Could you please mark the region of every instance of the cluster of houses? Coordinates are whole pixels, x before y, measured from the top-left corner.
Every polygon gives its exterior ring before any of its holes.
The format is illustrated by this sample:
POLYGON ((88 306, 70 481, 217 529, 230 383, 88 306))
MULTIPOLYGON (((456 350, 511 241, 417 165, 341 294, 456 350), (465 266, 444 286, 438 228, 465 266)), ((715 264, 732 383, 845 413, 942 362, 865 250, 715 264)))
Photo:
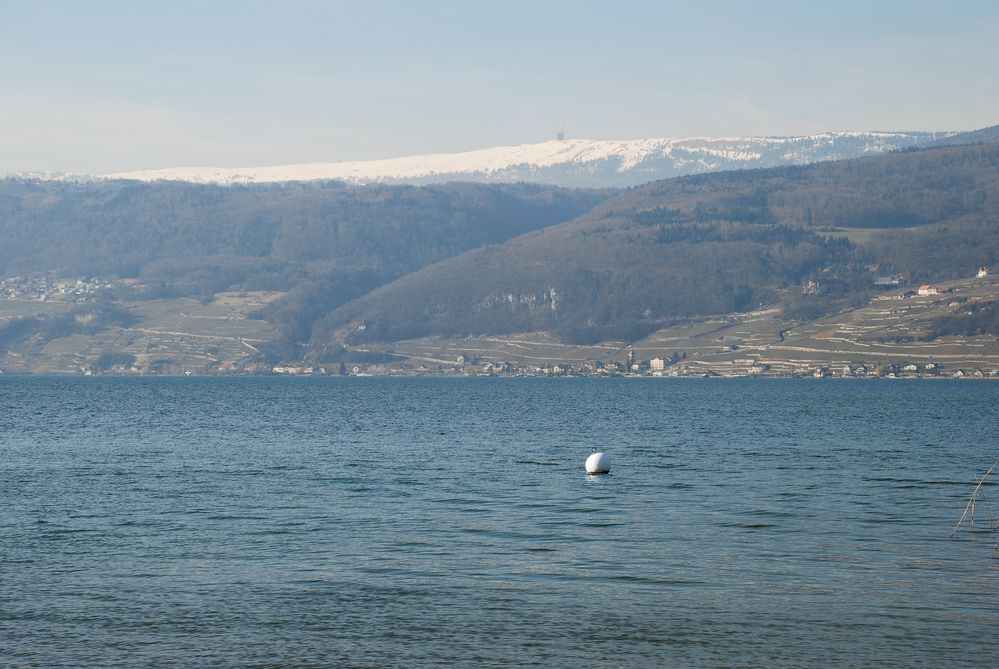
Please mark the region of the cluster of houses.
POLYGON ((578 362, 542 362, 534 363, 503 361, 483 361, 473 356, 457 355, 452 363, 438 362, 421 364, 414 368, 411 364, 373 364, 348 366, 345 373, 351 375, 421 375, 444 376, 515 376, 524 377, 547 376, 666 376, 669 368, 683 358, 677 353, 670 357, 656 357, 646 360, 638 360, 633 352, 629 352, 625 360, 618 361, 589 360, 578 362))
POLYGON ((329 375, 331 372, 324 367, 319 367, 312 365, 275 365, 270 369, 271 373, 279 375, 298 376, 329 375))
POLYGON ((934 362, 919 363, 905 362, 900 363, 875 365, 871 364, 862 364, 822 367, 816 369, 812 375, 817 378, 828 377, 870 377, 893 378, 925 378, 932 377, 955 378, 999 378, 999 368, 984 368, 972 367, 946 368, 934 362))
POLYGON ((625 362, 589 361, 577 364, 547 363, 521 365, 511 362, 474 362, 412 366, 392 363, 354 364, 339 367, 297 366, 275 366, 270 371, 275 374, 297 376, 343 375, 350 376, 481 376, 552 377, 619 376, 638 377, 735 377, 750 376, 836 378, 999 378, 999 368, 945 368, 933 362, 921 363, 874 364, 859 363, 836 365, 786 368, 782 365, 756 363, 744 369, 723 369, 705 365, 674 365, 667 357, 637 362, 631 370, 625 362))
MULTIPOLYGON (((875 287, 884 288, 891 288, 900 286, 903 282, 903 278, 898 275, 892 275, 888 276, 874 276, 873 283, 875 287)), ((911 296, 915 295, 922 296, 936 295, 945 292, 951 292, 939 288, 931 284, 923 284, 914 291, 909 291, 905 296, 911 296)), ((983 266, 978 269, 976 275, 976 279, 986 279, 989 275, 989 268, 983 266)), ((815 291, 810 291, 807 289, 815 283, 809 280, 802 292, 817 292, 817 285, 815 291)), ((878 266, 873 266, 869 269, 876 270, 878 266)))
MULTIPOLYGON (((577 364, 558 363, 520 364, 509 362, 481 362, 460 356, 453 364, 441 364, 413 366, 389 363, 335 363, 329 366, 284 364, 271 366, 255 363, 223 363, 211 367, 189 368, 182 365, 163 364, 118 363, 99 373, 119 375, 154 374, 204 374, 217 375, 240 374, 270 374, 286 376, 471 376, 564 377, 577 376, 664 377, 728 377, 761 376, 792 378, 939 378, 972 379, 999 378, 999 367, 945 367, 933 362, 907 362, 888 364, 855 363, 812 366, 775 362, 771 364, 758 361, 738 360, 726 367, 694 361, 690 364, 678 364, 669 358, 659 357, 641 361, 620 361, 611 362, 589 361, 577 364)), ((96 368, 80 367, 78 372, 87 375, 98 373, 96 368)))
POLYGON ((25 276, 17 276, 0 279, 0 299, 23 301, 40 301, 85 302, 90 300, 102 290, 112 288, 113 284, 109 281, 95 278, 63 279, 54 279, 43 275, 25 276))
POLYGON ((663 376, 666 369, 681 358, 676 353, 672 358, 656 357, 649 360, 637 360, 633 352, 629 352, 625 361, 586 361, 579 363, 556 362, 538 363, 529 363, 482 361, 475 357, 463 354, 456 356, 453 362, 414 365, 399 363, 341 363, 328 366, 283 364, 275 365, 264 371, 279 375, 300 376, 350 375, 357 376, 384 375, 496 376, 590 376, 594 375, 613 376, 663 376))

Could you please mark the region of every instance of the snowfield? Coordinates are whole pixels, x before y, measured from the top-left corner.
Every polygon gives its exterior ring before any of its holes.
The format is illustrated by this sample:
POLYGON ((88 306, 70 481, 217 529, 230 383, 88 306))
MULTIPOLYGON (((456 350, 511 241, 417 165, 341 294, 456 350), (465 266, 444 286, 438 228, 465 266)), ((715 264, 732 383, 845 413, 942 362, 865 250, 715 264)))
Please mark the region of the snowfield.
POLYGON ((728 169, 752 168, 850 158, 914 145, 953 133, 897 132, 831 132, 801 137, 741 137, 669 139, 605 140, 571 139, 513 146, 504 146, 447 154, 432 154, 376 160, 251 167, 183 167, 109 174, 104 178, 149 181, 167 180, 219 184, 241 184, 325 180, 338 180, 350 183, 436 183, 450 181, 503 182, 531 181, 571 186, 614 186, 635 185, 656 179, 728 169))

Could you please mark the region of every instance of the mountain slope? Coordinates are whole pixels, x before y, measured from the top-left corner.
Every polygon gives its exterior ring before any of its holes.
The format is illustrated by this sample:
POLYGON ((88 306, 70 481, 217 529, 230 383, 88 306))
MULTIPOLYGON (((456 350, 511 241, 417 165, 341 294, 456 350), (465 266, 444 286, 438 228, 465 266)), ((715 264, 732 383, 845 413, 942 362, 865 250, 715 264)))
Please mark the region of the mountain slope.
POLYGON ((990 143, 999 141, 999 125, 992 126, 972 131, 959 133, 931 140, 920 144, 921 147, 955 146, 975 144, 990 143))
POLYGON ((659 179, 722 170, 769 167, 785 164, 801 164, 875 154, 925 143, 952 134, 916 132, 832 132, 800 137, 758 137, 658 139, 615 141, 575 139, 514 146, 504 146, 451 154, 435 154, 380 160, 256 167, 222 168, 194 167, 117 173, 109 177, 147 181, 172 180, 223 184, 323 180, 340 180, 355 183, 441 183, 450 181, 497 182, 529 182, 578 187, 632 186, 659 179))
POLYGON ((313 321, 343 303, 393 279, 453 255, 580 216, 609 194, 605 192, 570 190, 544 186, 457 184, 421 187, 378 185, 354 187, 336 183, 225 187, 179 183, 96 182, 80 183, 0 179, 0 278, 49 272, 54 278, 100 277, 106 280, 128 277, 136 288, 123 297, 139 299, 189 297, 208 300, 219 291, 289 291, 285 297, 264 306, 261 315, 275 323, 282 334, 279 355, 290 355, 295 343, 308 340, 313 321))
POLYGON ((694 176, 649 184, 612 198, 578 220, 517 237, 497 247, 479 249, 426 268, 390 284, 333 312, 318 330, 312 349, 320 356, 331 344, 394 340, 431 335, 447 336, 548 330, 569 341, 584 342, 611 338, 632 341, 677 319, 744 310, 764 304, 783 303, 788 314, 812 317, 822 310, 868 297, 874 273, 905 273, 911 281, 947 278, 999 260, 999 144, 980 146, 913 151, 833 163, 694 176))

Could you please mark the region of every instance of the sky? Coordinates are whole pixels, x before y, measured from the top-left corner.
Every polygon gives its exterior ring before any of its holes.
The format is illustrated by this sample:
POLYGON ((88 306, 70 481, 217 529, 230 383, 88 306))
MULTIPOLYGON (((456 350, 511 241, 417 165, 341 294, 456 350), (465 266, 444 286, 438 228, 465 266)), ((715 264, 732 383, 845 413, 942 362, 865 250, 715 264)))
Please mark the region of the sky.
POLYGON ((719 2, 546 1, 274 2, 105 0, 95 3, 0 0, 0 173, 37 171, 97 174, 181 166, 245 166, 372 159, 552 140, 563 120, 568 137, 600 139, 752 135, 797 135, 833 130, 967 130, 999 124, 999 1, 972 1, 719 2))

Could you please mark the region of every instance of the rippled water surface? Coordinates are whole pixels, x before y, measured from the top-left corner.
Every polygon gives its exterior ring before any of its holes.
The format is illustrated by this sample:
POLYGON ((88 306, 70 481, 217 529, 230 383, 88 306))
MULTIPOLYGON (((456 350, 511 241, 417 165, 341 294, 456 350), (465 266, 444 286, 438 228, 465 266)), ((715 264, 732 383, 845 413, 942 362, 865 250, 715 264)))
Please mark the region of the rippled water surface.
MULTIPOLYGON (((999 564, 992 552, 999 535, 982 532, 946 539, 970 495, 975 479, 998 456, 999 384, 988 382, 873 381, 490 379, 80 379, 0 377, 0 665, 49 667, 282 666, 983 666, 999 658, 999 564), (587 477, 582 465, 592 446, 607 450, 614 462, 610 476, 587 477)), ((978 528, 987 527, 984 505, 978 505, 978 528)))

